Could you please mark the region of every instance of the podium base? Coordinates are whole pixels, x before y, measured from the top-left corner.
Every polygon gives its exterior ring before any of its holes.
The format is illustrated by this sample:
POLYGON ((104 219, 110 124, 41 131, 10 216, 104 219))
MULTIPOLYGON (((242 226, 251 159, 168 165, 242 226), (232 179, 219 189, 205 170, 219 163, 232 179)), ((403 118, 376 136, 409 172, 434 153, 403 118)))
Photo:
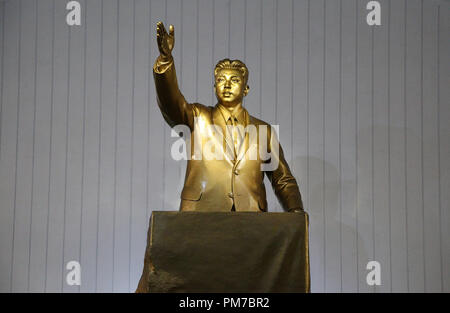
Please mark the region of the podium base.
POLYGON ((143 272, 136 292, 191 292, 204 293, 213 292, 217 293, 230 292, 238 293, 263 292, 310 292, 309 256, 308 251, 308 216, 305 212, 297 213, 235 212, 170 212, 154 211, 150 220, 143 272))

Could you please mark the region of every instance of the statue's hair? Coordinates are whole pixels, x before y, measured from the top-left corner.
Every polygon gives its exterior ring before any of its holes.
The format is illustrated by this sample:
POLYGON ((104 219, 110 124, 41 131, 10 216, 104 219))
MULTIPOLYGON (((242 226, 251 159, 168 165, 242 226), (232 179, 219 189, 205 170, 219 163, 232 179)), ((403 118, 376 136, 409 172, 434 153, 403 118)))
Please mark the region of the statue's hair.
POLYGON ((248 76, 249 74, 248 69, 244 63, 242 61, 238 60, 223 59, 216 64, 214 72, 214 76, 217 76, 218 71, 222 69, 235 69, 239 70, 244 78, 245 83, 249 82, 248 81, 248 76))

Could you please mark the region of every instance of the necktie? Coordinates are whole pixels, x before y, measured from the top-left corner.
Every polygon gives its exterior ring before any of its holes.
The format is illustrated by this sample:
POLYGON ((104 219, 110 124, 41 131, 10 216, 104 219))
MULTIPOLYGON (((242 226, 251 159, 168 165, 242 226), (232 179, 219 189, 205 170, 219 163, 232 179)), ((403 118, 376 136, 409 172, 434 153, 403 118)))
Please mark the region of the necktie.
POLYGON ((234 145, 234 151, 235 157, 237 157, 239 150, 241 142, 241 136, 237 121, 235 117, 231 115, 228 121, 228 125, 231 125, 231 133, 234 145))

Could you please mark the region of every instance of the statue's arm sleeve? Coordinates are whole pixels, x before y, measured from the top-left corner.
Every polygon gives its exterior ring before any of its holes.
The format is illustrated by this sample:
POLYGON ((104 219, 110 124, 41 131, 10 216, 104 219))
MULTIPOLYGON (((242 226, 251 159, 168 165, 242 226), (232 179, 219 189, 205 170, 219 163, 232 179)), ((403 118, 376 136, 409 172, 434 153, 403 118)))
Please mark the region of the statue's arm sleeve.
POLYGON ((193 119, 193 112, 195 108, 193 104, 187 103, 178 86, 174 62, 172 57, 167 61, 162 61, 159 56, 153 67, 153 72, 157 97, 157 102, 163 116, 167 123, 172 127, 176 125, 182 124, 186 125, 192 129, 194 124, 193 119))
MULTIPOLYGON (((274 135, 271 140, 269 138, 269 150, 271 153, 271 157, 270 162, 276 162, 278 165, 275 170, 265 172, 271 183, 273 190, 284 210, 290 212, 303 211, 303 205, 301 196, 297 182, 295 178, 292 174, 288 165, 284 157, 284 154, 281 145, 274 135), (278 149, 274 146, 278 144, 278 149)), ((270 132, 274 132, 273 128, 270 132)))

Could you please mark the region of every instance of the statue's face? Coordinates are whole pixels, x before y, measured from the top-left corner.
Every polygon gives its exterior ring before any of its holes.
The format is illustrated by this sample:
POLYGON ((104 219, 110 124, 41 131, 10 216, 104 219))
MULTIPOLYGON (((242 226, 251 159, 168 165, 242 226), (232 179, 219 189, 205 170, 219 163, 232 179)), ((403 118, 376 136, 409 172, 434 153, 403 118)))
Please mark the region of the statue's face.
POLYGON ((218 71, 215 80, 215 91, 218 102, 227 107, 232 107, 242 103, 243 97, 247 95, 249 88, 246 83, 242 74, 238 69, 230 69, 226 68, 218 71))

